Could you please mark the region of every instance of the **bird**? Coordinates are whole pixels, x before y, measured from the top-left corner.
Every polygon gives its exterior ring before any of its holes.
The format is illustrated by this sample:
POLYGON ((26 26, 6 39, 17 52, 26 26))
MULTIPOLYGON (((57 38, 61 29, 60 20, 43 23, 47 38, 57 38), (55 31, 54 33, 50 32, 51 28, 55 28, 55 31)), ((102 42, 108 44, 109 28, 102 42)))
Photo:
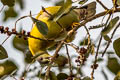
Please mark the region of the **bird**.
MULTIPOLYGON (((36 19, 41 21, 45 23, 47 25, 48 29, 48 33, 45 35, 39 32, 38 28, 36 24, 33 24, 33 26, 30 32, 30 35, 35 37, 37 37, 35 38, 30 37, 28 39, 29 50, 30 50, 33 56, 40 55, 35 59, 38 61, 42 64, 46 64, 50 62, 51 55, 47 52, 47 49, 57 44, 57 43, 65 38, 68 31, 70 31, 72 28, 73 23, 78 23, 86 18, 88 18, 94 15, 95 15, 96 11, 96 2, 92 2, 90 3, 85 5, 79 8, 76 7, 76 8, 71 9, 67 12, 65 13, 56 21, 53 20, 53 16, 55 16, 59 11, 61 7, 62 6, 55 6, 44 8, 40 11, 36 18, 36 19), (37 38, 39 38, 42 40, 36 39, 37 38)), ((66 41, 70 42, 75 38, 75 34, 77 33, 75 33, 71 36, 73 37, 68 38, 66 41)))

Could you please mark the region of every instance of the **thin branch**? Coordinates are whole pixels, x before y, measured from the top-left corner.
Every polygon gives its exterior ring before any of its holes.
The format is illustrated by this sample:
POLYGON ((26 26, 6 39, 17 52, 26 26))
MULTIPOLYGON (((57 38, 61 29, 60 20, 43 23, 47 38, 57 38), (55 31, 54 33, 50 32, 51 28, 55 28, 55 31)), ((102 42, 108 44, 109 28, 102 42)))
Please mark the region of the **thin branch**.
POLYGON ((108 10, 108 8, 99 0, 95 0, 106 10, 108 10))
MULTIPOLYGON (((52 64, 57 56, 59 51, 64 43, 64 42, 68 37, 72 35, 72 33, 76 31, 76 30, 82 26, 84 26, 86 23, 91 21, 95 19, 105 15, 106 13, 108 14, 109 14, 112 13, 113 9, 111 9, 111 11, 110 9, 108 13, 107 12, 107 11, 102 12, 91 17, 80 23, 80 25, 75 27, 70 31, 68 33, 67 37, 62 41, 60 43, 57 47, 55 52, 51 59, 50 64, 52 64)), ((48 67, 45 75, 45 79, 43 80, 47 80, 47 78, 48 78, 51 66, 49 65, 48 67)), ((119 12, 120 10, 120 8, 118 8, 114 11, 117 12, 119 12)), ((98 51, 97 54, 98 56, 98 51)), ((101 37, 101 39, 102 39, 102 38, 101 37)), ((100 43, 101 43, 101 42, 100 41, 100 43)))
MULTIPOLYGON (((64 43, 64 41, 61 41, 59 45, 58 45, 54 54, 52 58, 51 59, 51 60, 49 64, 52 64, 57 56, 58 56, 58 52, 59 52, 61 48, 64 43)), ((48 79, 51 66, 49 65, 46 72, 45 77, 45 79, 43 80, 47 80, 48 79)))
MULTIPOLYGON (((102 57, 103 57, 107 50, 111 42, 112 41, 108 41, 107 45, 103 53, 102 52, 102 57)), ((120 21, 119 23, 114 30, 112 34, 110 39, 112 39, 116 31, 120 25, 120 21)))
POLYGON ((4 8, 4 4, 0 10, 0 14, 4 8))
POLYGON ((11 75, 10 76, 15 80, 17 80, 15 76, 11 75))
POLYGON ((16 31, 17 23, 17 22, 21 20, 22 19, 27 18, 25 17, 30 17, 28 14, 27 16, 23 16, 17 19, 15 23, 15 29, 16 31))
POLYGON ((70 71, 70 76, 72 76, 73 75, 72 70, 72 68, 70 56, 69 54, 67 45, 65 45, 66 47, 66 51, 68 58, 69 67, 70 71))
POLYGON ((97 47, 97 51, 95 56, 95 60, 93 64, 93 68, 91 74, 91 79, 93 80, 94 78, 94 74, 95 66, 97 62, 98 53, 99 51, 100 45, 102 41, 102 35, 101 35, 98 46, 97 47))
POLYGON ((69 43, 65 42, 63 43, 70 46, 74 49, 75 49, 78 54, 79 52, 79 47, 72 43, 69 43))
MULTIPOLYGON (((30 31, 29 33, 28 31, 26 35, 24 30, 21 31, 23 32, 18 32, 14 29, 11 30, 13 31, 9 31, 9 28, 8 27, 4 28, 3 26, 0 26, 0 30, 1 34, 7 34, 8 36, 8 37, 12 35, 13 34, 24 38, 28 38, 28 37, 40 40, 47 41, 47 40, 39 38, 34 36, 30 35, 30 31)), ((52 40, 48 40, 49 41, 54 41, 52 40)), ((6 40, 3 42, 4 43, 6 40)))
POLYGON ((88 37, 88 43, 87 50, 89 50, 91 43, 90 35, 89 31, 85 25, 84 27, 87 33, 88 37))
POLYGON ((1 45, 3 45, 7 40, 10 36, 8 36, 2 43, 1 45))

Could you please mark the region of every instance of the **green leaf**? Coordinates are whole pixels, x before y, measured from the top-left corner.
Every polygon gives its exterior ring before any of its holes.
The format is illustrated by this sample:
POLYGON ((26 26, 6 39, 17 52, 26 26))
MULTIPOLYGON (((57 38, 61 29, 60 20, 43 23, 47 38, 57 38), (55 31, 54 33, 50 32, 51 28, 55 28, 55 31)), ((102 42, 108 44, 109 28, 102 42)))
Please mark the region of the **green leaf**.
POLYGON ((14 18, 18 16, 18 14, 15 10, 15 9, 11 7, 12 8, 8 8, 8 9, 4 11, 5 17, 4 15, 3 21, 5 21, 10 18, 14 18))
POLYGON ((32 59, 33 55, 32 54, 27 48, 25 52, 24 51, 25 57, 26 58, 24 58, 26 63, 30 63, 34 60, 32 59))
POLYGON ((50 79, 51 80, 58 80, 57 77, 54 72, 50 71, 50 74, 49 72, 50 75, 49 74, 50 79))
POLYGON ((60 80, 64 80, 68 78, 68 75, 64 73, 60 73, 57 75, 57 79, 60 80))
POLYGON ((3 59, 9 58, 8 57, 8 55, 6 51, 2 45, 0 45, 0 60, 3 59))
POLYGON ((64 67, 63 66, 68 63, 68 59, 64 56, 60 55, 55 59, 55 63, 60 67, 64 67))
POLYGON ((110 54, 114 54, 114 52, 112 51, 108 51, 105 53, 110 54))
POLYGON ((96 45, 92 44, 90 46, 90 53, 93 54, 95 53, 95 46, 96 45))
POLYGON ((105 79, 105 80, 109 80, 107 74, 104 70, 103 68, 101 72, 105 79))
POLYGON ((64 4, 54 16, 53 18, 53 22, 54 20, 55 22, 59 19, 65 14, 69 12, 72 6, 72 0, 66 0, 66 2, 64 4))
POLYGON ((89 0, 82 0, 79 2, 79 4, 83 4, 87 2, 89 0))
POLYGON ((103 36, 106 41, 110 41, 111 43, 111 40, 109 36, 107 35, 105 35, 103 36))
POLYGON ((120 38, 119 38, 117 39, 113 42, 113 47, 115 51, 115 52, 120 59, 120 38))
POLYGON ((16 0, 16 1, 19 5, 21 9, 24 9, 25 8, 25 4, 24 0, 16 0))
POLYGON ((90 26, 89 30, 92 29, 96 29, 101 28, 105 26, 105 24, 97 24, 99 25, 90 26))
POLYGON ((103 60, 103 58, 99 58, 98 57, 97 62, 102 62, 103 60))
POLYGON ((107 67, 112 73, 117 74, 118 72, 119 70, 120 72, 120 64, 119 64, 117 59, 115 58, 110 58, 108 57, 107 67))
POLYGON ((120 0, 117 0, 116 4, 119 6, 120 6, 120 0))
POLYGON ((24 38, 20 38, 16 36, 15 36, 12 41, 13 44, 12 44, 15 49, 16 47, 16 49, 24 52, 27 48, 28 50, 28 41, 23 39, 24 38))
POLYGON ((17 69, 17 67, 15 63, 12 61, 8 60, 3 63, 0 63, 0 78, 6 75, 9 75, 10 74, 17 69))
POLYGON ((119 19, 118 15, 117 17, 113 18, 109 23, 102 31, 101 33, 103 36, 108 34, 115 26, 119 19))
POLYGON ((32 20, 36 25, 38 29, 41 34, 46 35, 48 34, 48 27, 46 23, 42 21, 36 19, 32 17, 31 18, 32 20))
POLYGON ((83 80, 91 80, 91 78, 87 76, 82 79, 83 80))
POLYGON ((79 42, 80 46, 84 46, 88 45, 88 38, 84 38, 81 42, 80 40, 80 44, 79 42))
POLYGON ((0 1, 4 4, 2 5, 7 5, 9 7, 13 7, 15 4, 15 0, 2 0, 0 1))

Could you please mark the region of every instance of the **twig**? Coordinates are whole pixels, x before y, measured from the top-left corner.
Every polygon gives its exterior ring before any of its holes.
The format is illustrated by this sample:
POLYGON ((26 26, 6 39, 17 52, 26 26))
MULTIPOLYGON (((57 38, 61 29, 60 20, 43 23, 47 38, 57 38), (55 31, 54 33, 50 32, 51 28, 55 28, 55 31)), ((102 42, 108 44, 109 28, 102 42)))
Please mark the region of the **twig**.
POLYGON ((64 44, 68 45, 75 49, 77 53, 78 52, 79 54, 79 47, 72 43, 70 43, 64 42, 64 44))
MULTIPOLYGON (((25 30, 21 30, 23 31, 19 33, 19 31, 18 33, 15 29, 11 29, 13 30, 11 31, 10 32, 8 27, 4 28, 3 26, 0 26, 0 30, 1 34, 8 34, 6 35, 11 36, 13 34, 24 38, 28 38, 28 37, 40 40, 46 41, 46 40, 40 38, 30 35, 30 32, 27 32, 27 34, 25 34, 25 30)), ((47 41, 52 41, 53 40, 49 40, 47 41)), ((3 43, 4 43, 4 42, 3 41, 3 43)))
POLYGON ((10 76, 15 80, 17 80, 15 76, 11 75, 10 76))
POLYGON ((87 33, 88 37, 88 43, 87 50, 89 50, 91 43, 90 35, 89 31, 85 25, 84 27, 87 33))
POLYGON ((68 61, 70 72, 70 76, 72 76, 73 75, 72 70, 72 68, 70 56, 69 54, 67 45, 65 45, 66 47, 66 52, 68 57, 68 61))
MULTIPOLYGON (((48 64, 52 64, 57 56, 59 51, 64 43, 64 41, 61 41, 59 45, 58 45, 54 54, 52 58, 51 59, 50 63, 48 64)), ((46 72, 45 77, 45 79, 43 80, 47 80, 48 79, 51 66, 49 65, 46 72)))
MULTIPOLYGON (((103 57, 107 50, 111 42, 112 41, 108 41, 107 45, 103 53, 102 52, 102 57, 103 57)), ((114 30, 112 34, 110 39, 112 39, 115 33, 115 32, 120 25, 120 21, 119 23, 114 30)))
POLYGON ((0 14, 4 8, 4 4, 0 10, 0 14))
MULTIPOLYGON (((68 37, 71 36, 72 33, 76 31, 76 30, 82 26, 83 26, 88 22, 93 20, 97 18, 105 15, 106 13, 108 14, 109 14, 112 13, 113 9, 111 9, 111 11, 110 9, 108 13, 107 12, 107 11, 102 12, 91 17, 80 23, 80 25, 75 27, 70 31, 68 33, 67 37, 66 36, 65 40, 61 41, 61 42, 57 47, 55 52, 51 59, 50 64, 52 64, 57 56, 60 49, 64 43, 64 42, 67 38, 68 37)), ((47 80, 47 79, 49 75, 49 73, 51 66, 49 65, 46 72, 45 77, 45 79, 43 80, 47 80)), ((114 11, 117 12, 119 12, 120 10, 120 8, 118 8, 114 11)), ((98 53, 97 54, 98 56, 98 53)))
POLYGON ((19 18, 15 21, 15 31, 17 27, 17 22, 21 20, 22 19, 33 16, 38 14, 39 13, 35 14, 31 14, 31 10, 30 13, 30 15, 23 16, 19 18))
POLYGON ((108 10, 108 8, 99 0, 95 0, 106 10, 108 10))
POLYGON ((102 35, 101 35, 98 46, 97 47, 96 55, 95 56, 95 60, 93 64, 93 68, 91 74, 91 79, 93 80, 94 76, 93 77, 94 74, 95 66, 97 62, 98 53, 100 46, 100 45, 102 41, 102 35))
MULTIPOLYGON (((96 67, 97 60, 99 49, 102 39, 102 35, 101 35, 97 49, 96 55, 95 56, 95 60, 93 65, 93 69, 91 75, 91 79, 93 80, 94 76, 93 78, 94 72, 95 68, 96 69, 95 65, 96 67)), ((111 16, 111 14, 109 14, 109 16, 105 24, 105 26, 106 26, 111 16)))
POLYGON ((17 22, 21 20, 22 19, 27 18, 25 17, 30 17, 28 16, 23 16, 19 18, 18 18, 15 23, 15 29, 16 31, 17 22))
POLYGON ((1 45, 3 45, 5 42, 10 36, 8 36, 2 43, 1 45))

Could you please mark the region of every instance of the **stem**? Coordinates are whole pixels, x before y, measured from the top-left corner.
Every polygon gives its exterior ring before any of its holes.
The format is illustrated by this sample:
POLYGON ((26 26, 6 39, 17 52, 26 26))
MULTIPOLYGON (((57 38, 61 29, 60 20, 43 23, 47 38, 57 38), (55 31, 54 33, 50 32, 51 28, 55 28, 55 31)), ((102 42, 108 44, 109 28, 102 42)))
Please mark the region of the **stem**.
POLYGON ((94 65, 96 65, 97 61, 98 53, 100 46, 100 45, 102 41, 102 35, 101 35, 98 46, 97 47, 97 51, 95 56, 95 60, 93 64, 93 68, 91 74, 91 79, 93 80, 94 76, 92 75, 94 75, 94 71, 95 71, 94 65))
MULTIPOLYGON (((107 11, 102 12, 91 17, 80 23, 81 24, 75 27, 70 31, 68 33, 67 37, 62 41, 61 42, 57 47, 55 52, 51 59, 50 64, 52 64, 57 56, 60 49, 64 43, 64 42, 68 37, 72 35, 72 33, 76 31, 76 30, 82 26, 84 26, 86 23, 91 21, 95 19, 105 15, 107 13, 108 14, 112 13, 113 9, 109 10, 109 12, 107 11)), ((49 65, 46 72, 45 77, 45 79, 43 80, 47 80, 47 78, 48 78, 51 66, 49 65)), ((118 8, 113 12, 119 12, 120 10, 120 8, 118 8)), ((95 63, 96 63, 97 55, 98 57, 98 53, 97 51, 95 59, 95 63)), ((99 44, 98 48, 99 48, 102 38, 102 35, 99 42, 99 44)), ((92 72, 93 72, 92 74, 91 72, 91 76, 94 72, 94 70, 94 68, 92 72)), ((98 49, 98 50, 99 50, 100 49, 98 49)))
POLYGON ((8 36, 2 43, 1 45, 3 45, 7 40, 10 36, 8 36))
POLYGON ((108 8, 99 0, 95 0, 106 10, 108 10, 108 8))
MULTIPOLYGON (((103 53, 102 52, 102 57, 103 57, 107 50, 111 42, 112 41, 108 41, 108 43, 103 53)), ((120 25, 120 21, 119 23, 115 29, 114 30, 111 36, 111 40, 112 39, 117 29, 120 25)))
POLYGON ((0 14, 4 8, 4 4, 0 10, 0 14))
POLYGON ((73 75, 72 70, 71 60, 70 57, 67 45, 65 45, 66 47, 66 51, 68 58, 69 67, 70 71, 70 76, 72 76, 73 75))

